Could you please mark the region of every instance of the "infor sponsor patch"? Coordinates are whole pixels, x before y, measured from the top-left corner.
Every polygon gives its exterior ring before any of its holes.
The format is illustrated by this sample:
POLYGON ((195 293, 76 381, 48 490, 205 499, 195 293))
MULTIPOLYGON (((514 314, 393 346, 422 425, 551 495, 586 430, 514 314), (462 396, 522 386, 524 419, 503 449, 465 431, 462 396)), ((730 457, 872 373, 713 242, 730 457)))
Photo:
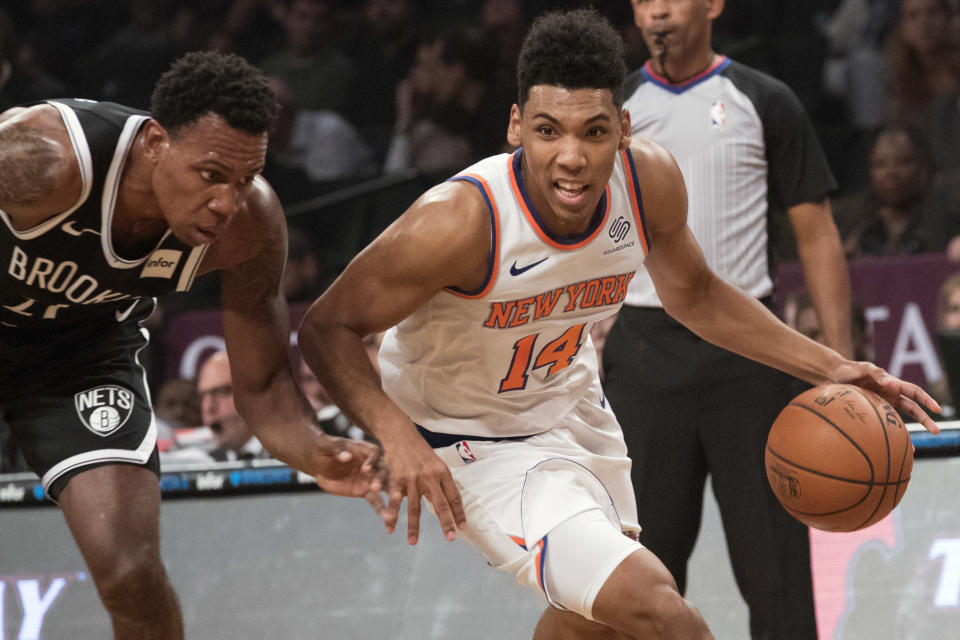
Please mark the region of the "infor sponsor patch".
POLYGON ((182 251, 169 249, 161 249, 155 251, 150 255, 145 264, 140 276, 142 278, 164 278, 168 279, 172 277, 182 256, 182 251))

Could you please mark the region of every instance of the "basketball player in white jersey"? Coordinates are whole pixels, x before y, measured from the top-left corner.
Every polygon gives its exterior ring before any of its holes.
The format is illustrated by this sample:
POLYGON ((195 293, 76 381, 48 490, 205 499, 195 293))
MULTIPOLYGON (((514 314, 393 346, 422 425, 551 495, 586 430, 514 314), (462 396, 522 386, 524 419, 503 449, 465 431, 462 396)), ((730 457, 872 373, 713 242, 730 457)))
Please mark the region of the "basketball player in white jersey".
POLYGON ((631 138, 629 115, 622 110, 623 48, 617 32, 592 10, 546 13, 535 21, 524 42, 518 64, 519 102, 511 108, 507 138, 518 150, 483 160, 427 192, 361 253, 307 313, 299 332, 301 351, 339 407, 382 443, 389 472, 389 501, 381 511, 388 531, 395 529, 402 500, 407 498, 408 542, 418 541, 421 498, 426 495, 449 540, 461 534, 494 566, 510 573, 549 602, 533 636, 540 640, 627 638, 701 640, 713 637, 698 611, 681 597, 664 564, 635 541, 639 527, 622 434, 600 385, 589 327, 618 310, 633 273, 645 262, 672 314, 708 338, 814 382, 855 381, 876 390, 935 430, 917 403, 937 407, 919 388, 894 378, 870 363, 851 361, 789 329, 764 308, 721 281, 708 268, 686 225, 685 187, 677 165, 660 146, 631 138), (379 353, 383 385, 365 355, 362 336, 390 328, 379 353))

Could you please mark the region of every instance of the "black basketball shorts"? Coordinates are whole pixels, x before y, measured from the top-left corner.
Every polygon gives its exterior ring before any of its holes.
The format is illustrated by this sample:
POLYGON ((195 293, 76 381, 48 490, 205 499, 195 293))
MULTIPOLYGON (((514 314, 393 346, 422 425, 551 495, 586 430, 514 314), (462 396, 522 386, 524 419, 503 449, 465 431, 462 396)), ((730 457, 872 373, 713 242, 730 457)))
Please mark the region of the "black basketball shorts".
POLYGON ((96 466, 119 463, 145 466, 159 475, 159 460, 156 450, 157 433, 144 370, 137 360, 137 354, 147 343, 147 332, 135 323, 59 332, 20 330, 0 332, 0 414, 9 427, 28 464, 38 475, 47 494, 56 501, 70 477, 96 466))

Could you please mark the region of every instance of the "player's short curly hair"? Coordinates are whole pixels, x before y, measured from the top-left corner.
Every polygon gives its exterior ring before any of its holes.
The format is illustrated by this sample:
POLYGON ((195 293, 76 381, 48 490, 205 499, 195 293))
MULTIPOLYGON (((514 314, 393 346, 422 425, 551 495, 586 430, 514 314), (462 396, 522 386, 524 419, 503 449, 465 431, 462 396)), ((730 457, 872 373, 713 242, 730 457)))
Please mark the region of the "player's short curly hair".
POLYGON ((159 79, 152 94, 150 109, 152 117, 174 136, 184 127, 192 124, 209 113, 219 115, 233 128, 256 136, 269 131, 277 115, 278 108, 275 96, 269 87, 264 73, 238 55, 209 51, 187 53, 177 60, 159 79))
POLYGON ((572 89, 611 89, 616 106, 621 108, 623 101, 622 85, 628 69, 624 60, 624 45, 619 33, 611 26, 608 20, 592 9, 578 9, 570 11, 551 11, 536 18, 522 44, 517 67, 518 105, 522 108, 529 96, 530 87, 541 85, 549 85, 572 89))

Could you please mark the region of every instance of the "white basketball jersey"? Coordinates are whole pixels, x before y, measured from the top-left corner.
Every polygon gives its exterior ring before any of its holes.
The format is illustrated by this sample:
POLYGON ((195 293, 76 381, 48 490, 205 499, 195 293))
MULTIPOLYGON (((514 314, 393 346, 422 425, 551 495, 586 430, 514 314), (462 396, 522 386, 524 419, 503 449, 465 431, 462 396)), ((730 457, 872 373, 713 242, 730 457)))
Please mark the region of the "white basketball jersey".
POLYGON ((386 334, 379 355, 384 390, 414 422, 434 432, 480 436, 518 436, 543 432, 555 425, 587 394, 598 375, 596 352, 589 336, 591 325, 619 310, 634 274, 643 262, 649 245, 635 168, 629 151, 619 151, 615 169, 588 230, 576 238, 555 237, 546 227, 531 202, 523 181, 521 151, 489 157, 450 179, 468 181, 482 192, 488 204, 492 231, 490 259, 486 282, 478 291, 444 290, 386 334))

